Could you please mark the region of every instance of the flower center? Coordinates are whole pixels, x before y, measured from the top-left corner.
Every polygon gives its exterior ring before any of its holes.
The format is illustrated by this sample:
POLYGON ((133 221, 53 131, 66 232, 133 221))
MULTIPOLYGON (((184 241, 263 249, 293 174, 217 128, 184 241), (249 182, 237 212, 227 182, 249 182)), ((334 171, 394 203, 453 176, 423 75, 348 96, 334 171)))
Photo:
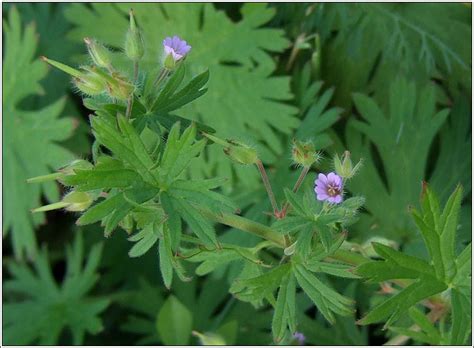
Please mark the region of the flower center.
POLYGON ((339 187, 334 184, 328 184, 327 188, 327 192, 329 196, 333 197, 339 195, 341 192, 339 188, 339 187))

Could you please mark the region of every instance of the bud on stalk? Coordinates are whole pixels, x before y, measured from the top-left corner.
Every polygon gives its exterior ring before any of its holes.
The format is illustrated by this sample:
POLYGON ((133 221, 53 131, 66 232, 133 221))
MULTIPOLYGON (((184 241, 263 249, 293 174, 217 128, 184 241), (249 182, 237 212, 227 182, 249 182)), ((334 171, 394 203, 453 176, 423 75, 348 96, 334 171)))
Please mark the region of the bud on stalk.
POLYGON ((139 61, 144 55, 144 43, 142 35, 140 29, 136 25, 133 10, 130 10, 130 26, 128 30, 126 35, 125 46, 125 50, 126 56, 130 59, 135 62, 139 61))
POLYGON ((84 38, 84 42, 85 42, 89 53, 95 65, 102 68, 110 69, 111 65, 111 52, 101 43, 94 39, 88 38, 84 38))

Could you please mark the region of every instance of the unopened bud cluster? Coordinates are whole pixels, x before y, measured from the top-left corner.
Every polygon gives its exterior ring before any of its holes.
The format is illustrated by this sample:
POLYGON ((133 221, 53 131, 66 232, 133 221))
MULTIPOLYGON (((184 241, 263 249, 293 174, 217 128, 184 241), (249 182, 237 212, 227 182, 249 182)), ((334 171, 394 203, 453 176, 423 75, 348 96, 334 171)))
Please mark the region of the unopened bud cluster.
POLYGON ((334 158, 334 167, 337 174, 344 179, 349 179, 353 177, 358 171, 363 163, 360 160, 354 167, 350 158, 350 153, 349 151, 345 151, 342 157, 341 159, 337 154, 336 154, 334 158))
MULTIPOLYGON (((73 77, 73 82, 76 88, 82 93, 89 96, 94 96, 106 94, 115 100, 120 100, 125 101, 133 94, 135 87, 133 83, 122 74, 115 69, 112 64, 112 52, 104 45, 94 38, 85 38, 84 41, 93 65, 82 67, 78 70, 56 61, 43 57, 43 60, 55 67, 67 73, 73 77)), ((141 59, 144 54, 144 46, 142 37, 140 31, 136 25, 132 10, 130 13, 130 27, 127 33, 125 44, 125 52, 128 58, 135 62, 141 59)))
POLYGON ((234 140, 224 140, 210 134, 204 133, 203 135, 214 142, 223 146, 224 146, 224 152, 229 158, 238 163, 247 165, 257 163, 258 159, 258 155, 256 150, 248 145, 234 140))
POLYGON ((304 167, 310 167, 313 163, 317 163, 320 159, 320 155, 316 150, 314 145, 311 141, 303 142, 298 140, 294 140, 291 152, 293 162, 304 167))

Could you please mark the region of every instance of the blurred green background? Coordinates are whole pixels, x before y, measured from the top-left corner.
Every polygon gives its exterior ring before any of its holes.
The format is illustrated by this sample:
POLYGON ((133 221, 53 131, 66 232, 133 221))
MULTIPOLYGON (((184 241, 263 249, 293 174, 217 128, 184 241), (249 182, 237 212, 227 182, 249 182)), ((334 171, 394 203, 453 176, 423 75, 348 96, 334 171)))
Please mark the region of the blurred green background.
MULTIPOLYGON (((32 215, 30 209, 56 200, 63 194, 55 184, 27 185, 26 178, 49 173, 76 158, 89 158, 91 141, 87 113, 66 74, 50 69, 37 58, 43 55, 75 66, 87 59, 82 39, 87 36, 97 38, 116 50, 117 57, 126 32, 128 11, 132 6, 146 39, 145 66, 158 66, 162 38, 176 34, 187 40, 193 48, 188 60, 190 76, 209 66, 211 76, 207 95, 179 111, 182 116, 212 125, 221 136, 242 140, 256 147, 270 171, 277 196, 282 196, 284 186, 292 186, 299 172, 291 166, 289 150, 292 138, 312 139, 325 156, 317 170, 330 171, 332 154, 349 150, 355 160, 362 158, 364 167, 350 185, 350 191, 366 197, 366 205, 359 222, 349 231, 349 241, 365 246, 373 238, 384 238, 412 255, 427 255, 409 215, 408 206, 417 206, 422 180, 428 181, 444 202, 459 182, 465 189, 458 239, 459 250, 471 240, 471 4, 458 3, 340 4, 331 3, 233 4, 79 4, 3 4, 3 296, 3 344, 198 344, 191 331, 219 333, 227 344, 271 344, 271 307, 255 308, 228 295, 229 284, 236 275, 238 264, 220 268, 216 273, 174 286, 171 291, 166 290, 159 274, 157 253, 153 251, 138 259, 129 259, 126 233, 120 230, 105 241, 100 226, 78 228, 73 215, 60 211, 32 215)), ((193 165, 189 177, 227 177, 226 194, 234 198, 246 216, 264 222, 269 218, 260 213, 270 208, 255 168, 234 166, 214 144, 193 165)), ((300 297, 299 325, 309 344, 324 345, 382 344, 389 338, 379 325, 356 327, 353 318, 339 318, 331 328, 304 297, 300 297)), ((374 287, 356 281, 337 279, 333 286, 357 300, 358 316, 379 299, 374 287)), ((254 245, 254 238, 220 226, 222 240, 246 246, 254 245)), ((304 185, 312 185, 312 175, 304 185)))

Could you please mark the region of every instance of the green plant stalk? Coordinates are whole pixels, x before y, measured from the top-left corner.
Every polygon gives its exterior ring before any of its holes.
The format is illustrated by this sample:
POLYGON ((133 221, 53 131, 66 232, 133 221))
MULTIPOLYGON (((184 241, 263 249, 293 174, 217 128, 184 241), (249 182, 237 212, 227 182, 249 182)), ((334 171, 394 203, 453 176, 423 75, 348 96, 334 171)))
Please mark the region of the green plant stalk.
MULTIPOLYGON (((129 97, 127 103, 126 115, 127 119, 129 119, 131 115, 133 105, 134 93, 132 93, 129 97)), ((135 61, 134 64, 133 81, 133 85, 136 87, 138 76, 139 68, 138 61, 135 61)))
MULTIPOLYGON (((310 169, 310 166, 305 166, 300 174, 300 175, 297 180, 297 181, 294 186, 293 191, 295 193, 298 191, 303 181, 308 173, 310 169)), ((282 216, 284 217, 286 214, 287 210, 289 206, 289 202, 286 201, 282 209, 282 216)))
POLYGON ((261 160, 258 160, 256 163, 258 169, 260 173, 269 198, 272 206, 273 212, 275 216, 279 215, 279 211, 275 198, 270 182, 266 173, 265 169, 261 160))
POLYGON ((201 212, 205 216, 209 219, 222 224, 239 229, 246 232, 251 233, 274 243, 282 248, 286 248, 285 239, 283 235, 262 224, 258 223, 237 215, 226 213, 216 213, 208 209, 201 207, 197 207, 201 212))

